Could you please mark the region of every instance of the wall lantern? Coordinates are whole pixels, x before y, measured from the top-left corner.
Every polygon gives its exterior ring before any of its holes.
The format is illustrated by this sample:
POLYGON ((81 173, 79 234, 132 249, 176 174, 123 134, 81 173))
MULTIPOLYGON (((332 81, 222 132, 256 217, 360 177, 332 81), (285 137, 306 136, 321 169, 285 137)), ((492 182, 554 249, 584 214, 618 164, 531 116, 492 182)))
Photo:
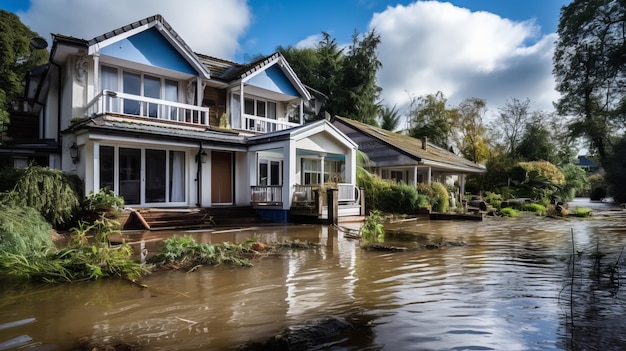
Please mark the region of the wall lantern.
POLYGON ((196 155, 196 163, 200 162, 202 163, 206 163, 207 161, 208 154, 204 151, 202 151, 202 152, 196 155))
POLYGON ((73 143, 69 148, 70 156, 72 160, 72 161, 75 165, 79 160, 79 150, 77 145, 75 144, 77 143, 73 143))

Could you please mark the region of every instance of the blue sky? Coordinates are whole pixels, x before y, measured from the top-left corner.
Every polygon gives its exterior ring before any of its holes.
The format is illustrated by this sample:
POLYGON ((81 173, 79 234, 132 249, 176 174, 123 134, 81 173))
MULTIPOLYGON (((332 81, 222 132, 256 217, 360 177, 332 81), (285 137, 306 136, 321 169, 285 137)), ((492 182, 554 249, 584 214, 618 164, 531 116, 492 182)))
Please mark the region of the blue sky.
POLYGON ((312 2, 277 0, 132 0, 0 0, 0 8, 18 14, 25 24, 49 40, 51 32, 87 39, 157 13, 161 14, 196 52, 244 63, 257 54, 270 54, 279 46, 314 46, 320 39, 322 31, 327 32, 342 45, 349 44, 354 32, 363 33, 373 28, 382 36, 377 55, 383 66, 377 77, 378 83, 383 89, 382 99, 384 104, 398 106, 401 111, 406 110, 411 97, 442 91, 452 105, 466 98, 475 97, 486 99, 489 108, 487 119, 512 98, 531 99, 533 109, 552 111, 552 101, 558 98, 552 75, 552 55, 560 8, 570 0, 455 0, 447 1, 320 0, 312 2))

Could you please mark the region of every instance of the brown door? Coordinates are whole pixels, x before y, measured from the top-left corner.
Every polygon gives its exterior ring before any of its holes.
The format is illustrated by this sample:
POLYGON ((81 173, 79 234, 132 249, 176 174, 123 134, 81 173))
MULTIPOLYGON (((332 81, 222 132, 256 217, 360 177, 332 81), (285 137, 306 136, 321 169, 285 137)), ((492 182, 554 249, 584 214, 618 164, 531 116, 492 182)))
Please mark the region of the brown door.
POLYGON ((232 204, 233 202, 232 198, 233 188, 233 166, 232 153, 228 152, 211 151, 211 186, 212 194, 211 198, 212 204, 232 204))

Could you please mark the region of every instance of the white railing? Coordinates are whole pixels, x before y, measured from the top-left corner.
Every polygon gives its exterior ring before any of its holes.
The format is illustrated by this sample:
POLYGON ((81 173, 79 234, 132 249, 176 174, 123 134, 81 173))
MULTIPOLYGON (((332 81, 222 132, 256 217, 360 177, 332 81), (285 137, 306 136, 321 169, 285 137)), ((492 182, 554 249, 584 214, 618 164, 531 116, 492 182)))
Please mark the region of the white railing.
POLYGON ((251 186, 251 202, 254 204, 272 204, 270 205, 278 204, 282 204, 282 185, 271 185, 269 186, 251 186))
MULTIPOLYGON (((342 183, 337 183, 336 187, 338 190, 338 202, 343 203, 358 203, 360 200, 360 191, 354 184, 342 183)), ((296 203, 300 203, 315 202, 315 190, 319 190, 321 186, 315 185, 294 185, 293 201, 296 203)), ((324 194, 322 198, 326 198, 324 194)))
POLYGON ((354 184, 342 183, 337 183, 338 193, 338 202, 358 202, 360 196, 360 192, 358 188, 354 184))
POLYGON ((87 117, 100 114, 111 113, 121 114, 172 121, 209 126, 209 108, 152 98, 107 90, 103 90, 87 105, 86 112, 87 117))
POLYGON ((244 120, 243 129, 258 132, 262 132, 264 133, 277 131, 286 129, 291 128, 295 126, 299 126, 301 124, 286 121, 284 118, 275 119, 244 114, 244 120))

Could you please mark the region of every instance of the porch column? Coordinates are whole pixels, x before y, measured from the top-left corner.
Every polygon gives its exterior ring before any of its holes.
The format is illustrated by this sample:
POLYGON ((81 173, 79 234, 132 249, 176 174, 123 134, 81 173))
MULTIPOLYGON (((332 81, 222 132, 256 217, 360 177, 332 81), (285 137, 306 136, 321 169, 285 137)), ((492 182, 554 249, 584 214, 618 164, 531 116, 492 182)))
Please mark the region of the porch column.
POLYGON ((427 184, 431 185, 432 170, 430 166, 428 167, 427 168, 427 184))
POLYGON ((321 174, 320 185, 322 186, 324 183, 324 167, 325 155, 323 154, 321 155, 319 155, 321 165, 320 166, 321 174))
POLYGON ((357 182, 356 171, 356 166, 357 160, 356 162, 357 151, 354 149, 350 149, 346 155, 345 166, 345 181, 356 186, 357 182))
POLYGON ((240 128, 244 130, 248 129, 246 123, 245 125, 244 106, 244 85, 243 81, 241 82, 240 83, 240 92, 239 96, 240 100, 240 107, 239 105, 240 111, 240 120, 241 118, 240 124, 240 128))
POLYGON ((298 182, 296 170, 297 161, 296 154, 296 144, 295 140, 291 139, 284 143, 283 150, 284 157, 283 174, 283 186, 282 190, 283 204, 283 209, 289 210, 292 204, 292 190, 298 182))
POLYGON ((459 177, 460 194, 460 199, 462 200, 465 193, 465 174, 461 174, 459 177))
POLYGON ((418 167, 416 166, 414 166, 413 175, 413 186, 416 187, 417 187, 418 181, 418 167))

